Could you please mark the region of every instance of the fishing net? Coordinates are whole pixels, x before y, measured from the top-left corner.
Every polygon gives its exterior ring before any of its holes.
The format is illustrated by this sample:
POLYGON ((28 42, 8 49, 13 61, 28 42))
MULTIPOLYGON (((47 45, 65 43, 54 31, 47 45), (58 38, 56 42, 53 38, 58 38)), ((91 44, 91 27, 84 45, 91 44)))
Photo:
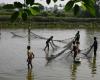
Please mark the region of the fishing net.
POLYGON ((61 40, 53 40, 55 41, 64 43, 68 43, 70 41, 74 39, 74 37, 72 37, 67 39, 61 40))
MULTIPOLYGON (((32 35, 31 36, 39 39, 43 39, 47 40, 48 38, 38 35, 32 32, 31 33, 32 35)), ((65 43, 67 43, 75 38, 73 37, 70 38, 62 40, 52 40, 55 41, 65 43)))
POLYGON ((80 51, 80 53, 86 55, 90 54, 93 49, 93 46, 91 46, 86 49, 80 51))
MULTIPOLYGON (((19 37, 24 38, 28 36, 27 32, 23 32, 21 31, 19 32, 11 32, 11 34, 15 37, 19 37)), ((42 39, 47 40, 48 38, 38 35, 33 32, 30 32, 30 36, 32 40, 33 38, 36 39, 42 39)), ((72 37, 67 39, 61 40, 52 40, 55 41, 63 43, 70 43, 68 42, 74 39, 74 37, 72 37)))
MULTIPOLYGON (((55 55, 53 55, 49 56, 49 60, 51 60, 56 58, 60 56, 65 53, 66 53, 67 50, 70 49, 72 44, 73 40, 68 43, 69 44, 63 45, 65 46, 59 49, 62 49, 58 52, 57 50, 57 54, 56 52, 52 54, 56 54, 55 55)), ((69 54, 71 51, 68 52, 68 53, 69 54)))
POLYGON ((43 37, 32 32, 31 33, 31 37, 34 38, 47 40, 49 38, 43 37))
MULTIPOLYGON (((76 55, 80 58, 84 58, 88 59, 91 58, 92 53, 93 49, 93 46, 91 46, 87 48, 79 51, 81 52, 80 53, 76 55)), ((66 51, 66 54, 64 54, 63 58, 68 59, 69 59, 73 58, 73 54, 74 55, 70 49, 67 53, 66 51)))
POLYGON ((21 32, 10 32, 13 36, 11 37, 16 37, 23 38, 27 37, 27 34, 25 32, 24 34, 21 32))

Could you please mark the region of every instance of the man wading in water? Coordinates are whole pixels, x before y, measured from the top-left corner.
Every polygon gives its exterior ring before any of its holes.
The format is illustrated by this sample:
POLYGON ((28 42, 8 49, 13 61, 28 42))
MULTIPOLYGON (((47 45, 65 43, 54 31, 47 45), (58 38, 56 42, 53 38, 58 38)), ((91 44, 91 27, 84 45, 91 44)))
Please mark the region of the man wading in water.
POLYGON ((32 69, 33 68, 32 63, 32 59, 34 58, 34 54, 33 53, 30 49, 32 47, 28 46, 27 47, 27 58, 28 56, 27 60, 28 64, 28 69, 32 69))
POLYGON ((79 42, 80 36, 80 32, 78 31, 75 36, 75 42, 79 42))
POLYGON ((46 48, 45 46, 44 51, 47 47, 48 49, 49 52, 49 42, 52 48, 53 48, 54 43, 53 42, 53 36, 51 36, 51 37, 47 39, 46 44, 46 48), (50 43, 50 41, 51 41, 51 42, 50 43), (53 45, 52 46, 52 44, 53 44, 53 45))
POLYGON ((73 56, 74 62, 77 55, 77 46, 75 45, 75 41, 73 41, 72 49, 72 53, 75 55, 73 56))
POLYGON ((94 42, 92 46, 90 47, 94 47, 94 57, 96 57, 96 53, 97 51, 98 45, 96 37, 94 37, 94 42))

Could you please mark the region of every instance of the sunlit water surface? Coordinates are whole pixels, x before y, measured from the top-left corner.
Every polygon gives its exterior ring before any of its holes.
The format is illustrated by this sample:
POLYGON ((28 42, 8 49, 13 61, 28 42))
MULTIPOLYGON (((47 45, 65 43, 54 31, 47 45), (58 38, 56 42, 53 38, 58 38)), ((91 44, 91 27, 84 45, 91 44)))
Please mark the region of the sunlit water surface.
MULTIPOLYGON (((45 53, 43 49, 45 46, 45 40, 39 39, 35 39, 31 37, 31 46, 33 51, 35 55, 35 59, 33 61, 33 69, 30 71, 27 70, 27 63, 26 61, 27 57, 26 53, 27 51, 26 46, 27 48, 28 42, 27 37, 23 38, 17 37, 13 37, 13 35, 9 32, 13 32, 11 31, 25 35, 27 35, 27 30, 20 30, 22 29, 14 30, 10 30, 6 29, 8 30, 3 30, 1 31, 0 42, 0 80, 100 80, 100 50, 99 52, 100 47, 98 47, 97 56, 96 60, 93 59, 93 57, 90 59, 86 58, 82 58, 82 60, 81 64, 75 64, 70 60, 72 60, 70 56, 69 57, 68 59, 64 57, 57 58, 47 63, 46 59, 45 58, 45 53)), ((47 37, 47 38, 53 35, 54 37, 54 39, 61 40, 73 37, 76 33, 79 30, 74 29, 68 30, 53 30, 43 29, 45 30, 39 29, 35 29, 37 30, 30 30, 33 32, 41 36, 47 37)), ((98 46, 100 43, 100 32, 98 31, 94 31, 82 29, 80 29, 80 36, 81 34, 80 41, 80 49, 84 49, 90 46, 93 42, 93 37, 96 36, 98 41, 98 46)), ((57 42, 53 42, 57 45, 60 46, 64 45, 64 44, 57 42)), ((49 49, 52 50, 52 49, 53 48, 49 49)))

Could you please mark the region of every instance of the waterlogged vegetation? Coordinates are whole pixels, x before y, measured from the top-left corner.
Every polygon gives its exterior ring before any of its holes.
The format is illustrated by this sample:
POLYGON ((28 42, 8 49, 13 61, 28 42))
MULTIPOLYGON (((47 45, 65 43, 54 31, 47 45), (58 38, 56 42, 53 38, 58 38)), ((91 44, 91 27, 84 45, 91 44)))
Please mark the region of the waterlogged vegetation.
POLYGON ((100 29, 100 23, 94 22, 95 23, 91 22, 87 22, 89 23, 85 22, 84 23, 82 22, 74 22, 76 23, 72 22, 66 22, 58 23, 60 22, 56 23, 58 22, 31 22, 31 24, 26 22, 27 23, 22 22, 24 23, 20 22, 16 22, 12 24, 13 23, 7 22, 2 22, 4 23, 0 23, 1 28, 5 29, 9 28, 7 29, 18 29, 22 28, 23 29, 27 29, 29 25, 32 29, 45 29, 43 28, 47 29, 45 28, 50 29, 94 29, 92 30, 97 29, 97 30, 100 29))

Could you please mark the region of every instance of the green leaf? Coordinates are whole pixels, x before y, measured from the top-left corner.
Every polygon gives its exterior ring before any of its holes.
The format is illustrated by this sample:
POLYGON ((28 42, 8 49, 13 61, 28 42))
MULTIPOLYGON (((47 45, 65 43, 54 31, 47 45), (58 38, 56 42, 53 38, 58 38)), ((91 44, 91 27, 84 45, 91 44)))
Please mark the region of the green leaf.
POLYGON ((17 11, 13 13, 11 17, 11 22, 13 22, 18 18, 19 14, 19 12, 17 11))
POLYGON ((82 11, 83 10, 86 11, 86 5, 85 7, 83 3, 81 6, 82 11))
POLYGON ((79 11, 79 7, 76 3, 74 7, 74 15, 77 15, 79 11))
POLYGON ((31 10, 29 9, 24 9, 24 12, 28 13, 26 14, 28 15, 32 15, 31 10))
POLYGON ((14 5, 12 4, 7 4, 3 6, 2 7, 2 8, 7 9, 14 9, 14 5))
POLYGON ((23 5, 19 2, 14 2, 14 7, 18 8, 22 8, 23 5))
POLYGON ((33 16, 34 15, 35 15, 39 13, 40 11, 39 7, 34 7, 36 6, 32 7, 31 6, 30 10, 33 16))
POLYGON ((27 12, 24 11, 22 14, 22 18, 24 22, 25 21, 27 20, 27 12))
POLYGON ((88 5, 85 4, 85 5, 87 9, 87 11, 89 11, 92 16, 96 16, 96 12, 94 6, 90 5, 92 6, 88 5))
POLYGON ((72 9, 73 5, 74 5, 74 1, 70 1, 65 5, 65 9, 64 7, 65 11, 70 11, 68 10, 72 9))
POLYGON ((81 0, 87 5, 93 5, 95 2, 95 0, 81 0))
POLYGON ((39 7, 38 7, 35 6, 31 8, 38 12, 40 12, 40 11, 39 7))
POLYGON ((33 5, 34 4, 34 0, 26 0, 26 4, 29 5, 27 4, 33 5))
POLYGON ((49 4, 50 4, 51 0, 46 0, 46 3, 49 4))
POLYGON ((57 0, 52 0, 55 2, 53 3, 57 2, 57 0))

